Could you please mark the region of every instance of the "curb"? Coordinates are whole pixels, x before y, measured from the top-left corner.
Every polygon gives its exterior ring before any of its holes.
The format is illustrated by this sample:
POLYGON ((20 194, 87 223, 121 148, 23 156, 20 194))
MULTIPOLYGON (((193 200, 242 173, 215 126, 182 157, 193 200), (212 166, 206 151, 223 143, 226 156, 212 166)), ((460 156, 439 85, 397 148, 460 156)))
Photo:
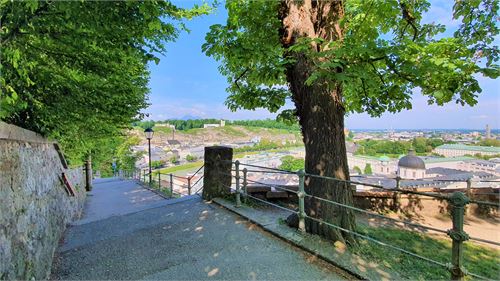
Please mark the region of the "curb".
MULTIPOLYGON (((354 263, 349 264, 340 262, 343 260, 347 260, 347 258, 361 259, 360 257, 348 252, 342 253, 343 256, 336 259, 324 249, 327 247, 321 247, 321 245, 315 245, 320 247, 314 247, 314 245, 308 245, 305 240, 308 238, 317 240, 318 238, 311 235, 305 235, 286 226, 280 225, 276 222, 272 223, 270 222, 266 223, 261 219, 257 218, 253 218, 245 213, 245 206, 238 208, 235 207, 233 202, 219 198, 214 198, 212 202, 240 216, 257 225, 263 230, 284 241, 309 253, 333 265, 342 271, 348 279, 369 280, 402 280, 402 278, 397 274, 393 272, 379 273, 380 269, 360 269, 354 263)), ((366 264, 359 263, 358 266, 365 267, 366 264)), ((331 249, 333 249, 333 245, 329 245, 331 249)))

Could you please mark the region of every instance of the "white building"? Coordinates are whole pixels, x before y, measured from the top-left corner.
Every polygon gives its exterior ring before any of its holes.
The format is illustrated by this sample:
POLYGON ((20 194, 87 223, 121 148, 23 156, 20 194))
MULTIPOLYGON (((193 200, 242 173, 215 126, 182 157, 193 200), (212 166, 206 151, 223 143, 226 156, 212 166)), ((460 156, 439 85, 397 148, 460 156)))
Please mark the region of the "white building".
POLYGON ((434 151, 436 153, 442 155, 446 157, 455 157, 467 155, 477 155, 475 154, 484 155, 500 155, 500 147, 473 146, 461 144, 445 144, 435 148, 434 151))
POLYGON ((220 120, 220 123, 218 124, 204 124, 203 128, 208 128, 223 127, 225 126, 225 120, 220 120))
POLYGON ((399 159, 398 164, 398 174, 401 178, 406 179, 421 179, 425 178, 426 170, 425 163, 420 157, 416 156, 414 149, 410 149, 407 155, 399 159))

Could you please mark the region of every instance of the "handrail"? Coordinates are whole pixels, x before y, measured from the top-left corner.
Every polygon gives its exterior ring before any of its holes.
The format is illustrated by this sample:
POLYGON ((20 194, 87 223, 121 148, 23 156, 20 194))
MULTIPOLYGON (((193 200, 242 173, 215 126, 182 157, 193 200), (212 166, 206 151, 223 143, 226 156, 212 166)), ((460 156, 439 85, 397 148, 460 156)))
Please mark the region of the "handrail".
MULTIPOLYGON (((230 173, 223 173, 219 172, 219 174, 233 177, 237 180, 236 187, 237 203, 240 193, 247 197, 269 205, 295 213, 299 215, 299 229, 301 229, 301 220, 307 218, 362 238, 374 243, 399 251, 406 254, 426 261, 432 264, 446 268, 452 272, 452 278, 458 274, 463 274, 482 279, 489 279, 483 276, 465 271, 455 257, 452 259, 452 263, 443 263, 396 246, 378 240, 372 237, 342 227, 321 219, 310 216, 303 211, 304 198, 307 197, 369 215, 370 216, 398 223, 444 234, 446 234, 452 238, 454 247, 461 244, 468 239, 484 243, 500 246, 500 243, 484 239, 473 237, 469 237, 463 230, 463 225, 458 221, 463 220, 463 211, 466 204, 473 203, 494 206, 499 206, 499 204, 469 199, 462 193, 462 195, 456 192, 452 195, 444 195, 437 193, 420 192, 413 190, 403 189, 399 187, 400 178, 396 179, 396 188, 387 188, 381 185, 367 183, 311 174, 302 172, 292 173, 287 174, 299 175, 299 191, 290 190, 277 185, 269 184, 247 178, 248 169, 243 172, 243 179, 244 183, 249 182, 284 190, 297 194, 299 199, 299 212, 288 209, 284 207, 253 196, 246 192, 246 187, 242 190, 238 188, 240 176, 238 168, 235 168, 236 174, 230 173), (432 197, 441 200, 445 200, 449 202, 455 211, 452 212, 453 230, 445 230, 434 227, 392 218, 386 216, 345 204, 320 197, 311 195, 304 191, 304 177, 314 177, 334 181, 373 187, 394 193, 413 194, 432 197), (466 238, 459 236, 454 232, 458 232, 466 238), (455 200, 463 200, 463 202, 458 202, 455 200)), ((235 163, 235 165, 244 165, 261 169, 268 169, 273 172, 284 172, 278 169, 240 163, 235 163)), ((253 172, 267 173, 267 170, 258 171, 250 170, 253 172)), ((468 179, 468 189, 470 189, 470 179, 468 179)), ((455 182, 465 182, 463 180, 455 182)), ((456 255, 454 250, 452 255, 456 255)), ((230 186, 228 187, 235 190, 230 186)))

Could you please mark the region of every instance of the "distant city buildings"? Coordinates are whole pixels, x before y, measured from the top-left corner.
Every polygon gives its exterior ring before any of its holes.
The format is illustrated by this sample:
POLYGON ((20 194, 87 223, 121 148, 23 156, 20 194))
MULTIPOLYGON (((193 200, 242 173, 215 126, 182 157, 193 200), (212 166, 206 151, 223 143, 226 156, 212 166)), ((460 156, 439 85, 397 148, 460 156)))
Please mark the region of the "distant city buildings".
POLYGON ((486 126, 486 130, 485 135, 486 139, 490 139, 491 137, 491 130, 488 124, 486 126))
POLYGON ((496 155, 500 154, 500 148, 498 147, 473 146, 469 145, 459 144, 445 144, 435 148, 434 151, 436 153, 442 155, 446 157, 455 157, 469 155, 477 155, 475 154, 484 155, 496 155))

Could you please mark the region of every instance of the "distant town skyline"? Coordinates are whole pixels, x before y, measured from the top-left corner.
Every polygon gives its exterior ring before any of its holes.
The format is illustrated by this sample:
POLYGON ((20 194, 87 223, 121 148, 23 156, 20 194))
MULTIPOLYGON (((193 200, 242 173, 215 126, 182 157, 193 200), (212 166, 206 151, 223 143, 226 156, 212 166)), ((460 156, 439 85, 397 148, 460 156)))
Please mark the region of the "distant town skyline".
MULTIPOLYGON (((257 110, 253 111, 243 110, 232 112, 223 104, 228 94, 225 90, 228 84, 225 77, 218 72, 219 63, 204 55, 201 50, 205 35, 211 25, 216 24, 225 24, 227 15, 223 2, 213 14, 194 19, 185 24, 192 32, 180 34, 177 42, 167 44, 167 55, 160 57, 161 61, 158 65, 150 64, 151 78, 150 84, 151 92, 149 101, 151 105, 142 112, 150 115, 145 120, 180 119, 185 116, 190 116, 202 118, 217 118, 230 120, 275 118, 276 114, 270 113, 266 110, 257 110)), ((347 115, 345 123, 346 127, 354 129, 417 129, 421 128, 432 129, 465 129, 484 130, 487 124, 493 129, 498 129, 500 124, 500 84, 498 80, 486 79, 479 76, 477 78, 483 91, 478 96, 478 103, 474 107, 458 105, 452 102, 442 106, 428 105, 425 97, 416 90, 412 101, 413 109, 394 114, 386 113, 379 118, 373 118, 364 113, 360 114, 354 113, 347 115)), ((433 0, 431 9, 423 21, 435 21, 446 25, 448 36, 459 24, 451 18, 452 1, 442 0, 433 0)), ((202 1, 190 1, 178 0, 173 3, 183 7, 189 7, 202 1)), ((289 100, 284 108, 293 108, 293 103, 289 100)), ((500 40, 496 39, 497 45, 500 40)))

